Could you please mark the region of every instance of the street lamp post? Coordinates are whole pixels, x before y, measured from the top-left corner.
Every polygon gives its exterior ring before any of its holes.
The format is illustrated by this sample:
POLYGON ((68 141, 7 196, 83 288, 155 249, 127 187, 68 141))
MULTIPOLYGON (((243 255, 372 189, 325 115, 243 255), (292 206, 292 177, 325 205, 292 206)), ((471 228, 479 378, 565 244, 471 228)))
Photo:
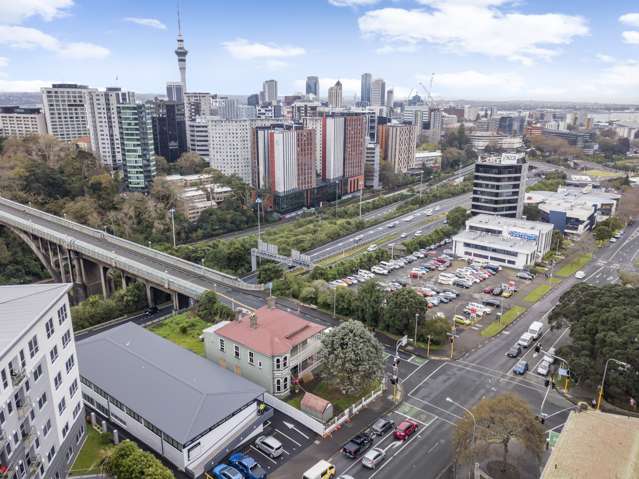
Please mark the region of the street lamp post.
POLYGON ((627 367, 631 366, 627 363, 617 360, 613 358, 609 358, 606 362, 602 379, 599 389, 599 392, 597 404, 597 410, 601 410, 601 404, 603 399, 603 395, 605 380, 607 372, 609 362, 612 361, 622 366, 627 367))
POLYGON ((475 449, 476 441, 475 443, 476 431, 476 419, 473 413, 468 409, 462 405, 453 400, 450 397, 446 397, 446 401, 462 409, 469 414, 473 422, 472 442, 472 446, 473 452, 472 451, 473 459, 474 463, 475 449))
POLYGON ((172 231, 173 248, 176 248, 176 243, 175 224, 174 218, 175 212, 175 208, 171 208, 169 211, 171 215, 172 231))
POLYGON ((407 345, 408 339, 407 335, 399 338, 396 343, 395 354, 393 362, 393 372, 392 383, 394 387, 393 392, 393 398, 398 399, 397 395, 398 397, 399 370, 398 368, 400 359, 399 356, 399 347, 407 345))
POLYGON ((417 344, 417 332, 419 316, 419 313, 416 313, 415 316, 415 326, 414 339, 415 347, 417 344))

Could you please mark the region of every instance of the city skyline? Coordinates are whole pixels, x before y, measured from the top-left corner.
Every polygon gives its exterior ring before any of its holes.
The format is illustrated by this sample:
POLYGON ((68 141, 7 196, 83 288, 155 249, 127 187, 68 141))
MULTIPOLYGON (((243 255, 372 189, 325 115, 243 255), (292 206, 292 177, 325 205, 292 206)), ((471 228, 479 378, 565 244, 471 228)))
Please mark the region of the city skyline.
MULTIPOLYGON (((385 80, 387 89, 393 89, 396 100, 405 97, 412 89, 424 94, 419 82, 427 83, 432 72, 436 72, 433 95, 449 99, 505 100, 510 99, 639 102, 636 92, 639 81, 639 9, 629 1, 619 1, 599 12, 593 0, 566 7, 548 2, 513 2, 509 0, 459 0, 444 2, 437 0, 318 0, 301 4, 285 0, 269 6, 246 0, 225 6, 224 15, 218 15, 212 5, 192 0, 181 1, 182 30, 189 57, 186 65, 190 91, 245 95, 260 91, 261 82, 269 78, 277 79, 280 95, 304 92, 307 75, 319 76, 320 96, 326 99, 328 87, 341 81, 345 103, 360 95, 360 77, 365 71, 385 80)), ((139 2, 133 6, 115 1, 109 11, 97 15, 89 1, 48 0, 0 5, 0 14, 6 23, 0 26, 0 91, 35 91, 54 82, 76 82, 101 88, 112 85, 144 93, 162 93, 166 82, 180 79, 174 52, 178 30, 175 2, 139 2)))

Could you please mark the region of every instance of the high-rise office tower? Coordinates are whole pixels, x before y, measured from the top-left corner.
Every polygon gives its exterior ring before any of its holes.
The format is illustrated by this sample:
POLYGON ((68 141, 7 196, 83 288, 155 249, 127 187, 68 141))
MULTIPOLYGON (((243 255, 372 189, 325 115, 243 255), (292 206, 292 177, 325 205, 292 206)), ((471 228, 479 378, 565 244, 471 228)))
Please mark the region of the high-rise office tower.
POLYGON ((350 114, 345 116, 344 149, 344 176, 348 182, 346 186, 348 194, 364 188, 364 178, 366 151, 366 146, 368 134, 368 120, 366 116, 361 114, 350 114))
POLYGON ((187 151, 187 137, 185 111, 185 104, 181 103, 161 100, 156 98, 154 101, 149 102, 152 112, 152 120, 154 151, 156 155, 164 157, 169 163, 173 163, 177 161, 181 155, 187 151))
POLYGON ((252 94, 247 97, 247 105, 252 106, 258 106, 260 103, 260 99, 259 94, 252 94))
POLYGON ((41 91, 46 123, 48 132, 60 140, 68 142, 74 141, 80 137, 89 135, 86 107, 86 93, 89 89, 87 86, 74 84, 54 84, 49 88, 42 88, 41 91))
POLYGON ((262 89, 263 97, 263 103, 276 103, 278 98, 278 89, 276 80, 270 79, 272 80, 267 80, 263 82, 263 91, 262 89))
POLYGON ((443 117, 441 109, 431 109, 430 112, 430 119, 429 140, 431 143, 438 144, 441 138, 443 126, 443 117))
POLYGON ((118 106, 119 125, 122 147, 122 159, 125 183, 130 191, 147 191, 151 184, 156 174, 152 121, 152 107, 147 104, 123 104, 118 106))
POLYGON ((363 106, 367 106, 371 105, 371 89, 372 75, 369 73, 365 73, 361 75, 361 96, 360 101, 363 106))
POLYGON ((85 101, 87 120, 92 151, 100 160, 104 166, 110 169, 117 169, 121 167, 122 161, 121 141, 119 127, 117 106, 121 104, 135 103, 135 93, 130 91, 123 91, 117 87, 108 87, 105 91, 85 90, 85 101))
POLYGON ((184 87, 182 83, 178 82, 171 81, 166 83, 166 92, 167 100, 169 101, 183 103, 185 100, 184 91, 184 87))
POLYGON ((394 90, 392 89, 388 89, 386 93, 386 105, 388 108, 392 108, 393 107, 394 99, 394 90))
POLYGON ((319 98, 320 91, 319 86, 319 78, 316 76, 308 76, 306 80, 306 95, 311 95, 311 94, 315 96, 315 98, 319 98))
POLYGON ((386 98, 385 83, 383 79, 374 79, 371 85, 370 106, 384 106, 386 98))
POLYGON ((522 216, 528 166, 524 153, 505 154, 500 155, 488 156, 478 158, 475 164, 471 210, 471 214, 488 214, 516 218, 520 218, 522 216))
MULTIPOLYGON (((178 66, 180 74, 180 81, 182 85, 182 93, 186 92, 186 59, 188 52, 184 46, 184 39, 182 34, 181 25, 181 20, 179 8, 178 7, 177 16, 178 22, 178 26, 177 47, 175 51, 178 61, 178 66)), ((184 102, 184 95, 179 99, 172 100, 170 97, 169 100, 174 101, 184 102)))
POLYGON ((329 87, 328 92, 328 100, 329 106, 336 108, 341 108, 342 106, 343 95, 342 94, 342 83, 338 80, 334 86, 329 87))
POLYGON ((0 344, 1 383, 0 390, 0 443, 0 471, 3 478, 66 478, 70 468, 82 445, 85 434, 85 420, 77 358, 68 294, 72 284, 34 284, 0 286, 0 317, 2 321, 2 334, 0 344))

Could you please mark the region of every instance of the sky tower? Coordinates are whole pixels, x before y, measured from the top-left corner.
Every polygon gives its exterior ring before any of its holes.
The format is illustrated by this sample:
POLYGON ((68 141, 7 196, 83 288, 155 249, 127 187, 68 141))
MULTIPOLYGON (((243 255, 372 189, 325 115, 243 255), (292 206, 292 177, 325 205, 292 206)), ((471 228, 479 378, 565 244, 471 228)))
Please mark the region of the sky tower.
POLYGON ((180 73, 180 77, 183 88, 183 92, 186 92, 186 59, 188 52, 184 46, 184 39, 182 34, 180 12, 179 5, 178 3, 177 16, 178 22, 178 26, 177 47, 175 51, 178 61, 178 65, 180 73))

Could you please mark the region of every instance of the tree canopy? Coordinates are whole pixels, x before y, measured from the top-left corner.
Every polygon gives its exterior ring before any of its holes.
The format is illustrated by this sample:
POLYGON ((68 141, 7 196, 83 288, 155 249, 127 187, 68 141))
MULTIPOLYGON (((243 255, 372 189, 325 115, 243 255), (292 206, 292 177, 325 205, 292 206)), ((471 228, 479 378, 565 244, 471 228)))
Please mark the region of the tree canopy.
POLYGON ((158 459, 151 453, 141 450, 137 444, 129 440, 125 440, 115 447, 112 454, 105 460, 104 469, 111 476, 120 479, 170 479, 174 478, 173 473, 158 459))
POLYGON ((322 363, 322 368, 326 378, 332 385, 347 394, 360 393, 365 391, 382 378, 384 372, 383 351, 382 345, 366 327, 359 321, 349 320, 334 328, 329 332, 323 335, 320 356, 322 363))
POLYGON ((457 230, 461 229, 465 224, 466 219, 468 215, 467 210, 462 207, 456 207, 447 212, 447 221, 450 228, 457 230))
POLYGON ((402 288, 390 294, 387 299, 387 303, 384 314, 384 325, 386 330, 392 333, 399 334, 403 334, 410 330, 411 324, 414 327, 416 315, 419 322, 425 320, 426 307, 424 299, 420 296, 411 288, 402 288))
POLYGON ((205 321, 212 323, 223 320, 232 320, 234 315, 232 309, 219 301, 215 292, 213 291, 207 291, 199 297, 196 307, 196 314, 205 321))

